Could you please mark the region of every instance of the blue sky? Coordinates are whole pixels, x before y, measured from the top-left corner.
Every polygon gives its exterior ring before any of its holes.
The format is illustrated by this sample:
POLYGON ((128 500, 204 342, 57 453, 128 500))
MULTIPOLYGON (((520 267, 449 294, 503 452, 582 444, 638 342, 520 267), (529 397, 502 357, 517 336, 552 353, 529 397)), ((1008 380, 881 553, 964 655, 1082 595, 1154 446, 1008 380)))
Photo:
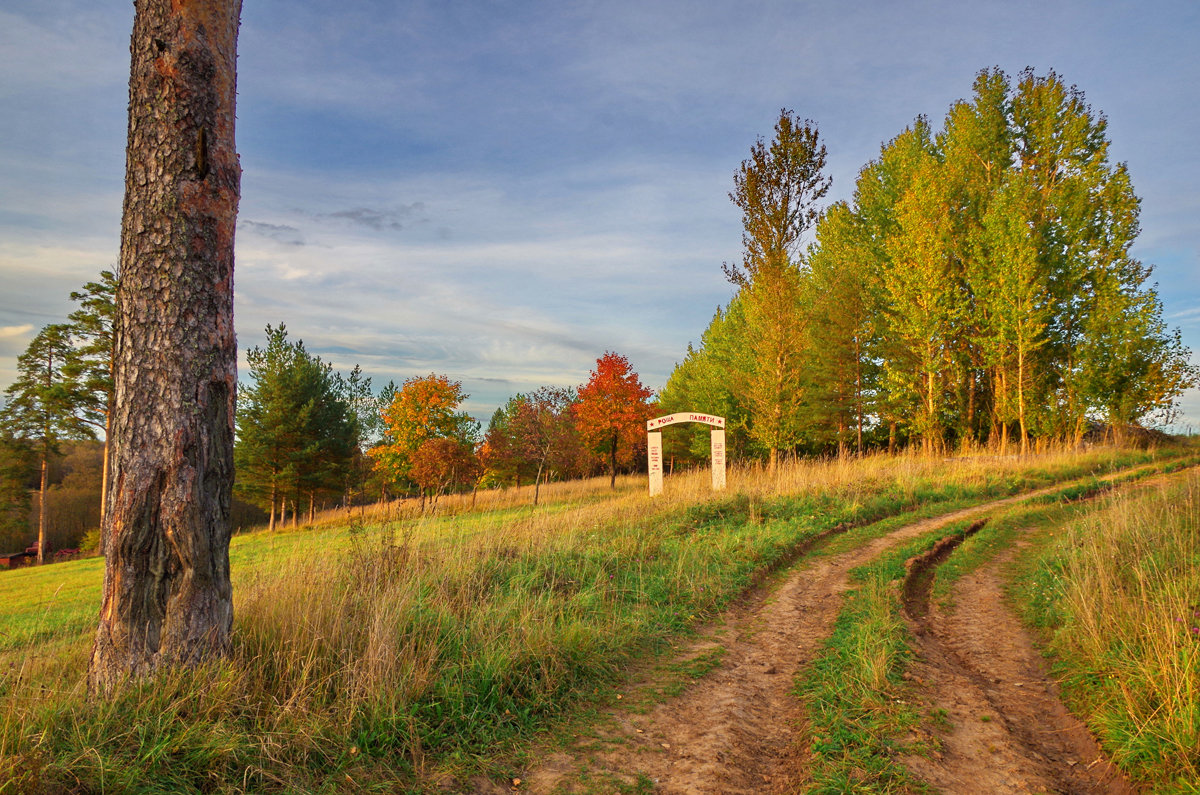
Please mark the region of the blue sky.
MULTIPOLYGON (((858 170, 919 113, 939 122, 983 67, 1054 69, 1108 116, 1113 159, 1127 162, 1143 206, 1137 257, 1154 264, 1167 316, 1193 350, 1200 349, 1200 102, 1200 5, 1191 0, 1127 2, 879 2, 654 2, 525 2, 245 0, 239 48, 238 146, 244 171, 237 246, 235 321, 243 350, 262 343, 265 324, 285 322, 291 334, 341 370, 359 363, 377 384, 436 371, 464 381, 471 412, 483 420, 511 394, 546 384, 578 385, 606 349, 627 355, 647 385, 657 389, 731 292, 719 265, 740 256, 740 215, 727 197, 734 171, 757 136, 769 136, 781 106, 817 121, 829 154, 832 199, 850 197, 858 170)), ((65 318, 69 294, 118 258, 132 4, 70 0, 0 0, 0 386, 12 382, 17 357, 40 326, 65 318)), ((1200 394, 1185 398, 1186 423, 1200 429, 1200 394)))

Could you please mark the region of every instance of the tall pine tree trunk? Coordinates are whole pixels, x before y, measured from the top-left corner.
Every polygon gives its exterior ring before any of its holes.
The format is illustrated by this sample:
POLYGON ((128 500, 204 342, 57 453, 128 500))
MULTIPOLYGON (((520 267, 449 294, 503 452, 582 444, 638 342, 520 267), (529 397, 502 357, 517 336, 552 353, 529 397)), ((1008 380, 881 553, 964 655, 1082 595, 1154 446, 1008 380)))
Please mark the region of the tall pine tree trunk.
POLYGON ((128 140, 115 343, 112 481, 105 521, 109 540, 101 612, 88 675, 93 692, 108 693, 130 677, 144 676, 164 667, 191 666, 228 651, 233 614, 228 555, 232 482, 236 353, 232 313, 234 233, 241 175, 234 142, 235 67, 240 0, 136 0, 132 40, 128 140))
MULTIPOLYGON (((111 411, 106 414, 105 440, 102 452, 102 460, 100 512, 100 526, 105 527, 104 521, 107 510, 107 495, 109 483, 109 472, 112 428, 111 423, 111 411)), ((101 533, 98 540, 98 551, 101 556, 106 555, 107 541, 105 534, 101 533)))
POLYGON ((39 508, 38 517, 38 542, 37 563, 40 565, 44 563, 44 559, 46 547, 46 495, 48 480, 48 457, 49 453, 48 444, 44 442, 41 462, 39 495, 38 504, 39 508))

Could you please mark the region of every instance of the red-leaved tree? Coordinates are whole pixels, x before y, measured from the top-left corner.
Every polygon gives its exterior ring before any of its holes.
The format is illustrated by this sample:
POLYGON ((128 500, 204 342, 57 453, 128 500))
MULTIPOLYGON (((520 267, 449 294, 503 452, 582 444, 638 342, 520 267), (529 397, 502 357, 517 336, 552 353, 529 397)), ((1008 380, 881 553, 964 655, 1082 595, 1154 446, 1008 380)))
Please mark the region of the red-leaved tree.
POLYGON ((610 472, 610 484, 614 489, 618 461, 625 463, 631 460, 636 442, 645 431, 645 422, 650 416, 651 406, 648 402, 654 392, 643 385, 625 357, 613 352, 606 352, 597 362, 588 382, 579 388, 577 402, 574 408, 576 426, 585 444, 599 455, 608 456, 610 472))

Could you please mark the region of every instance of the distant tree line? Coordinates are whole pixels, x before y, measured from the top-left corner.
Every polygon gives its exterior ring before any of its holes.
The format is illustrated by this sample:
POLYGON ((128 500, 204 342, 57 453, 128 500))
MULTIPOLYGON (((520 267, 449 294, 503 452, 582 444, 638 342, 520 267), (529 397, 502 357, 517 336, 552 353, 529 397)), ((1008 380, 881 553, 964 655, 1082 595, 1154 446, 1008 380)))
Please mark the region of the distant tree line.
MULTIPOLYGON (((640 466, 641 430, 650 410, 650 394, 624 357, 610 352, 600 358, 589 382, 578 388, 543 387, 514 397, 496 411, 485 433, 460 406, 467 398, 461 383, 439 374, 409 378, 399 386, 390 382, 377 392, 357 365, 345 376, 292 339, 283 323, 266 327, 266 343, 247 352, 248 367, 237 396, 233 524, 243 526, 265 520, 270 528, 312 520, 318 510, 410 495, 435 500, 444 493, 486 487, 533 484, 535 504, 545 481, 608 472, 613 480, 618 471, 640 466)), ((18 378, 6 391, 0 429, 0 552, 19 551, 37 539, 43 554, 66 547, 102 548, 99 532, 107 472, 107 424, 112 396, 111 356, 117 273, 105 271, 71 298, 81 304, 65 323, 47 325, 18 359, 18 378)))
POLYGON ((302 341, 290 341, 284 325, 267 327, 267 345, 248 352, 249 375, 237 398, 236 493, 266 511, 272 529, 290 519, 295 527, 306 514, 310 523, 317 509, 366 503, 404 496, 420 497, 424 506, 445 494, 475 489, 527 484, 534 486, 533 503, 538 502, 541 485, 551 479, 577 478, 607 469, 613 482, 618 470, 641 465, 637 453, 644 450, 644 423, 651 411, 650 394, 624 357, 610 352, 599 358, 589 381, 577 389, 546 386, 514 397, 494 412, 486 432, 461 406, 468 397, 461 382, 441 373, 410 377, 398 386, 391 381, 377 393, 357 366, 346 378, 306 350, 302 341))
POLYGON ((495 411, 483 436, 477 423, 458 408, 466 398, 461 383, 436 374, 408 379, 381 410, 383 421, 380 442, 370 450, 377 474, 394 488, 433 497, 457 489, 506 486, 534 485, 533 503, 538 504, 541 485, 549 480, 585 477, 606 469, 613 484, 618 470, 639 466, 638 451, 644 451, 644 423, 652 411, 651 391, 643 386, 626 357, 608 351, 598 361, 587 382, 578 388, 545 386, 513 397, 495 411))
MULTIPOLYGON (((63 322, 43 326, 17 360, 17 379, 4 391, 4 404, 0 411, 0 552, 17 552, 36 542, 43 561, 56 550, 81 547, 88 551, 103 550, 99 530, 108 482, 108 428, 112 397, 111 362, 119 278, 117 269, 105 270, 69 297, 78 305, 63 322)), ((258 511, 236 500, 231 512, 235 527, 260 522, 258 511)))
MULTIPOLYGON (((1181 392, 1198 381, 1178 331, 1167 328, 1150 267, 1130 256, 1139 228, 1139 205, 1125 164, 1110 162, 1106 120, 1057 75, 1023 71, 1015 85, 999 68, 978 73, 972 99, 954 103, 938 131, 920 116, 861 170, 852 199, 817 211, 829 184, 822 176, 826 156, 814 123, 782 111, 770 144, 759 139, 737 173, 731 198, 744 213, 744 262, 724 269, 738 289, 672 374, 660 398, 664 411, 701 410, 727 417, 731 451, 775 457, 782 451, 850 451, 915 444, 927 452, 974 446, 1027 451, 1033 440, 1079 441, 1092 421, 1105 423, 1117 433, 1138 423, 1170 421, 1181 392), (816 240, 804 248, 801 236, 812 229, 816 240)), ((682 442, 677 452, 703 454, 708 442, 699 434, 682 442)))

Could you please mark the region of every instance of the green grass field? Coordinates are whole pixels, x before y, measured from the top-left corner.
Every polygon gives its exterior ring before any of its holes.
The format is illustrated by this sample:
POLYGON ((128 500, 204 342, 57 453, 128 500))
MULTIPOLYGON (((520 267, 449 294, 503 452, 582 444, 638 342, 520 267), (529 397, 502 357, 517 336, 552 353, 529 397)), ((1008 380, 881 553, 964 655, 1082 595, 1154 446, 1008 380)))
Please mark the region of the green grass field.
POLYGON ((461 787, 473 776, 512 777, 531 738, 547 733, 583 708, 606 703, 630 662, 658 651, 726 607, 760 577, 789 561, 803 542, 836 525, 928 513, 1180 454, 1105 451, 1021 459, 980 456, 941 461, 906 457, 793 464, 774 479, 757 470, 734 471, 726 493, 709 493, 705 473, 675 477, 663 499, 649 500, 640 479, 628 479, 612 494, 605 483, 571 484, 542 492, 547 505, 447 506, 443 514, 386 519, 343 517, 311 528, 236 536, 230 549, 235 595, 234 649, 231 658, 198 671, 162 675, 107 701, 89 700, 83 686, 98 606, 102 565, 95 559, 0 574, 0 791, 241 792, 421 791, 461 787))

